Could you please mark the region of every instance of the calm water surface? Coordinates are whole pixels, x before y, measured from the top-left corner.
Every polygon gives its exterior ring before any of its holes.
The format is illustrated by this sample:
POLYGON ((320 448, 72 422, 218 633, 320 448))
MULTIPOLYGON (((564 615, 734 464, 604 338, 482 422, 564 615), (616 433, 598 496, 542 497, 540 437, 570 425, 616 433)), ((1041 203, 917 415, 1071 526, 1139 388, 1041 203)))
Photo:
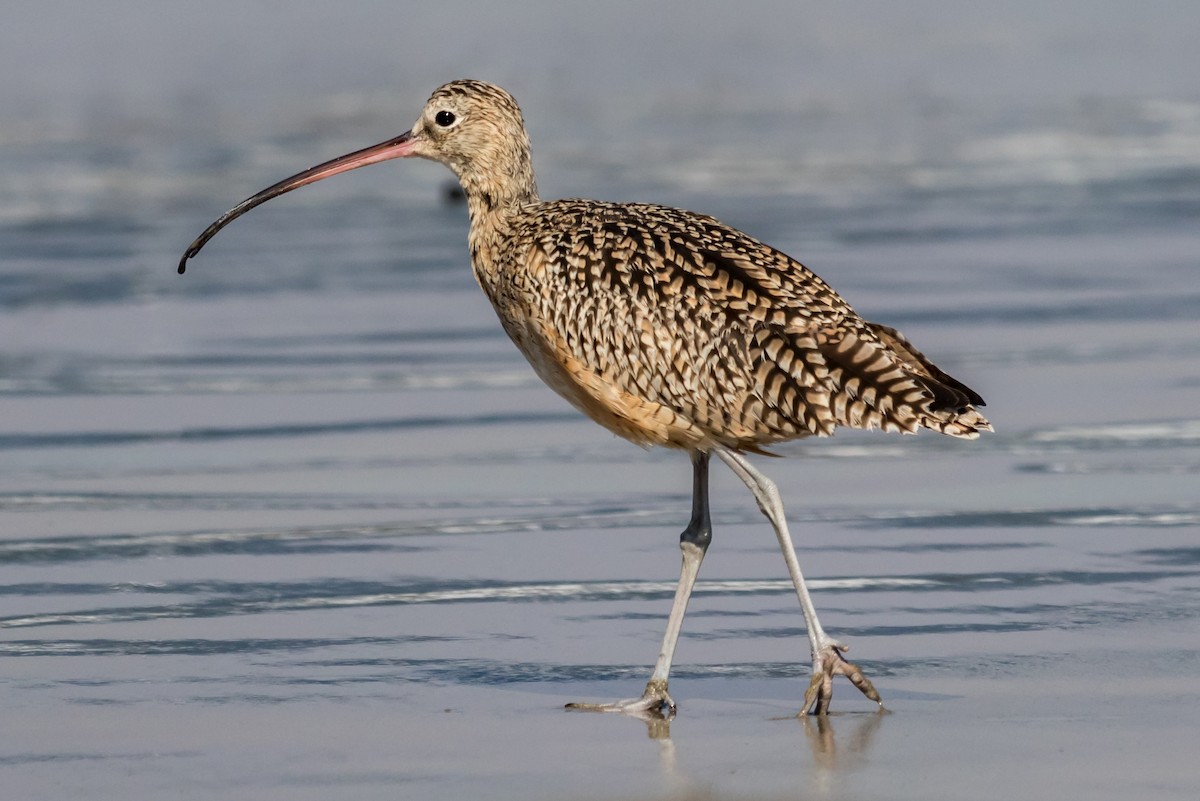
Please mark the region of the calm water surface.
POLYGON ((656 651, 678 571, 675 539, 689 512, 690 467, 679 453, 637 450, 584 420, 541 384, 503 334, 468 272, 465 209, 444 199, 450 173, 427 163, 375 167, 278 200, 231 226, 180 279, 173 272, 180 250, 221 210, 284 175, 407 128, 432 85, 403 84, 390 95, 325 93, 286 109, 278 128, 105 119, 65 136, 0 138, 0 168, 11 188, 0 201, 0 709, 0 777, 7 797, 370 798, 607 798, 689 793, 775 798, 1192 797, 1199 702, 1200 454, 1200 103, 1139 97, 929 101, 921 92, 836 108, 797 98, 782 107, 733 93, 660 105, 609 96, 585 113, 549 90, 524 98, 545 194, 662 201, 714 214, 805 260, 869 318, 903 328, 928 355, 985 395, 997 433, 974 442, 852 433, 786 446, 762 466, 780 483, 825 627, 849 641, 895 714, 880 717, 844 686, 829 723, 791 720, 807 680, 803 622, 770 531, 742 486, 723 469, 715 474, 715 536, 679 646, 672 688, 682 713, 670 727, 559 711, 566 701, 613 699, 639 693, 656 651))

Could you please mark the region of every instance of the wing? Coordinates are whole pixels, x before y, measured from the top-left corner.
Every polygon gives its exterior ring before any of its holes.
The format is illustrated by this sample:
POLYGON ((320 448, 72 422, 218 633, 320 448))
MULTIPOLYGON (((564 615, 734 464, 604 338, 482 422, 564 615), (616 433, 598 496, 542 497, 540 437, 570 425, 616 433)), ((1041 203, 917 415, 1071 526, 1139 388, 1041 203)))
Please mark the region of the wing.
POLYGON ((631 439, 698 448, 715 443, 746 450, 797 437, 831 434, 837 425, 913 431, 950 407, 957 416, 979 397, 937 369, 894 330, 867 323, 817 275, 792 258, 710 217, 659 206, 560 201, 540 205, 536 213, 525 218, 513 239, 526 241, 517 269, 526 316, 541 344, 519 344, 549 383, 594 418, 631 439), (546 361, 572 365, 570 383, 580 388, 575 397, 561 386, 563 376, 548 377, 546 361), (638 420, 618 429, 598 407, 623 414, 636 407, 638 420), (658 433, 640 438, 635 432, 652 429, 658 433))

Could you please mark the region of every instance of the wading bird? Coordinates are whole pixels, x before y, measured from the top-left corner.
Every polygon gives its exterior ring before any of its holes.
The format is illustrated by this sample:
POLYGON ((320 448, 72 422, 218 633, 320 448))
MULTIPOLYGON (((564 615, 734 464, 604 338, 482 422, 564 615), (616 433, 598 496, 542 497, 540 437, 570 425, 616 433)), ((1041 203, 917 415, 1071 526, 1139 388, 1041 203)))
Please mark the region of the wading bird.
POLYGON ((543 381, 594 421, 634 443, 686 450, 693 464, 692 515, 680 538, 682 569, 657 663, 641 697, 608 704, 570 704, 575 708, 645 715, 673 714, 676 706, 668 691, 669 672, 686 607, 711 537, 708 495, 708 463, 714 453, 748 486, 775 531, 806 622, 814 671, 800 712, 827 713, 835 675, 845 676, 868 697, 882 705, 878 694, 859 667, 843 658, 847 646, 824 632, 805 585, 776 485, 745 457, 787 440, 833 434, 837 426, 911 433, 923 428, 966 439, 992 428, 976 407, 985 405, 979 395, 935 366, 894 329, 864 320, 820 278, 794 259, 711 217, 669 207, 575 199, 544 201, 538 197, 524 120, 514 97, 495 85, 459 79, 435 90, 411 131, 296 174, 243 201, 215 221, 186 250, 177 271, 228 223, 267 200, 327 177, 381 161, 414 156, 441 162, 457 175, 465 194, 470 218, 469 243, 474 275, 493 305, 503 327, 543 381))

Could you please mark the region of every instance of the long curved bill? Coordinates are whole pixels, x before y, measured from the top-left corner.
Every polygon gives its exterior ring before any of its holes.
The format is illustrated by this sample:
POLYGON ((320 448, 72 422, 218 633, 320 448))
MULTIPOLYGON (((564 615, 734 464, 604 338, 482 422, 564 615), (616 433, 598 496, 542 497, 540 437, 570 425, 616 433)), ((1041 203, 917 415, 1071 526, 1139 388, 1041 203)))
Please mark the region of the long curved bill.
POLYGON ((379 162, 414 155, 417 140, 411 130, 392 139, 345 155, 323 163, 285 179, 246 199, 225 213, 205 229, 203 233, 191 243, 184 253, 178 265, 178 274, 185 273, 188 260, 196 256, 199 252, 217 233, 234 220, 262 203, 295 189, 337 174, 379 162))

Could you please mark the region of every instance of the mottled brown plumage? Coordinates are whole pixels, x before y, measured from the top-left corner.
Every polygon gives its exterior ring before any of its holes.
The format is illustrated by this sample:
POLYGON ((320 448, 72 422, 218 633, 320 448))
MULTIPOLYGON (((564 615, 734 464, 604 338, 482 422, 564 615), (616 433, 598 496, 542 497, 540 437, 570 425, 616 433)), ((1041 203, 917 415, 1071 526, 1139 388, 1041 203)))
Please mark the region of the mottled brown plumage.
POLYGON ((797 438, 832 435, 838 426, 914 433, 922 428, 971 439, 991 426, 977 410, 981 396, 937 368, 894 329, 864 320, 818 276, 790 257, 709 216, 657 205, 608 203, 578 199, 541 201, 536 189, 529 142, 518 105, 504 89, 479 81, 456 81, 435 90, 410 133, 310 169, 249 198, 216 221, 185 253, 179 271, 221 227, 263 201, 324 177, 390 158, 417 156, 439 161, 455 171, 466 195, 470 218, 469 243, 474 273, 509 335, 546 383, 594 421, 634 443, 682 448, 692 453, 695 475, 694 517, 681 538, 684 568, 659 662, 642 698, 593 708, 647 714, 675 708, 665 687, 680 622, 708 541, 707 463, 715 452, 748 484, 775 528, 807 620, 815 675, 804 709, 827 710, 832 676, 845 674, 871 698, 879 698, 858 668, 841 657, 846 647, 822 632, 801 575, 775 486, 741 455, 797 438))
POLYGON ((837 425, 913 433, 923 427, 955 436, 974 437, 989 424, 974 408, 982 398, 932 365, 895 330, 866 322, 816 274, 792 258, 709 216, 661 206, 576 200, 539 200, 521 112, 507 92, 483 82, 458 81, 436 90, 426 107, 455 114, 455 125, 445 131, 426 113, 413 131, 436 142, 441 160, 457 173, 466 192, 471 220, 470 244, 475 276, 495 306, 504 327, 546 382, 596 422, 637 443, 706 450, 716 445, 753 452, 787 439, 832 434, 837 425))
POLYGON ((544 380, 589 416, 624 437, 641 443, 707 450, 718 444, 740 450, 759 450, 777 442, 807 436, 832 434, 837 425, 914 433, 922 427, 969 438, 988 425, 973 407, 981 398, 936 368, 894 330, 864 321, 827 284, 801 264, 714 219, 666 207, 570 200, 518 205, 510 209, 472 210, 492 217, 489 227, 501 234, 494 247, 480 247, 474 254, 475 274, 497 308, 506 328, 544 380))

